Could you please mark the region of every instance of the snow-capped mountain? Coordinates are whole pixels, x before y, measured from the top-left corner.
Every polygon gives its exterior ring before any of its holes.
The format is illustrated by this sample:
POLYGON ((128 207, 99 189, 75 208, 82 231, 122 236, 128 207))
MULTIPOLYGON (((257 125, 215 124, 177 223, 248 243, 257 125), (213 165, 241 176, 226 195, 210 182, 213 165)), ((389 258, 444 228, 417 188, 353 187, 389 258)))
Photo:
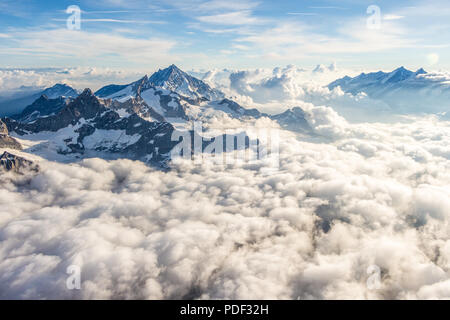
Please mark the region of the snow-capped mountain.
POLYGON ((42 117, 53 115, 57 113, 70 103, 75 98, 68 97, 64 97, 60 96, 56 98, 52 99, 49 98, 45 95, 43 95, 35 101, 30 105, 25 108, 22 113, 12 116, 12 118, 18 120, 18 121, 27 123, 35 121, 37 118, 42 117))
POLYGON ((150 86, 147 75, 142 78, 136 81, 129 84, 123 85, 118 85, 114 84, 103 87, 94 93, 98 98, 108 99, 112 99, 120 101, 125 101, 131 98, 135 98, 140 95, 144 88, 148 88, 150 86))
POLYGON ((391 72, 387 73, 381 71, 367 74, 363 73, 353 78, 347 76, 341 79, 336 80, 328 85, 329 90, 339 86, 344 91, 355 95, 361 92, 364 92, 373 97, 379 96, 385 91, 400 87, 406 88, 404 87, 416 86, 420 84, 425 85, 427 81, 421 76, 428 73, 423 69, 419 69, 418 71, 414 72, 408 70, 403 67, 401 67, 391 72))
POLYGON ((40 95, 44 95, 50 99, 55 99, 59 97, 63 97, 76 98, 79 94, 79 92, 71 87, 65 84, 55 84, 55 85, 51 87, 44 90, 40 95))
POLYGON ((115 99, 124 101, 131 97, 135 97, 142 92, 151 88, 158 90, 168 91, 176 93, 182 97, 195 100, 204 99, 211 101, 223 99, 225 96, 223 93, 216 89, 211 88, 208 84, 184 72, 174 65, 172 65, 167 68, 155 72, 149 79, 147 75, 135 82, 125 85, 116 85, 114 84, 106 86, 100 89, 95 93, 98 97, 103 98, 115 99))
MULTIPOLYGON (((34 121, 26 123, 9 118, 4 118, 4 131, 12 133, 25 141, 32 141, 33 146, 26 151, 46 157, 51 153, 65 156, 67 160, 83 157, 95 156, 111 158, 118 157, 142 160, 147 163, 164 167, 171 158, 170 152, 180 141, 172 139, 175 128, 146 104, 144 100, 132 98, 123 102, 110 99, 100 99, 94 95, 90 89, 86 89, 77 98, 70 102, 56 114, 38 118, 34 121), (147 113, 142 114, 146 109, 147 113)), ((218 139, 226 139, 225 135, 215 135, 210 141, 203 143, 204 147, 218 139)))
POLYGON ((420 69, 414 72, 401 67, 389 73, 381 71, 367 74, 363 73, 353 78, 347 76, 331 83, 327 86, 330 90, 339 87, 345 92, 353 95, 366 94, 371 98, 381 100, 385 102, 395 110, 403 112, 438 112, 447 109, 450 105, 449 101, 450 95, 450 84, 448 79, 427 73, 424 69, 420 69))
POLYGON ((177 124, 191 120, 199 120, 206 114, 211 117, 215 111, 225 113, 234 118, 249 117, 260 117, 264 115, 255 109, 246 109, 235 102, 224 98, 224 94, 217 90, 212 88, 202 81, 185 73, 174 65, 163 70, 159 70, 149 78, 146 76, 135 82, 125 85, 109 85, 98 90, 94 95, 104 99, 111 99, 122 103, 133 99, 141 104, 144 110, 136 111, 140 115, 147 113, 157 114, 166 121, 177 124))
POLYGON ((204 82, 182 71, 176 66, 172 64, 172 65, 165 69, 161 70, 161 69, 155 73, 150 77, 149 81, 153 86, 158 87, 172 91, 184 96, 192 99, 203 98, 212 101, 219 100, 225 98, 224 94, 218 90, 212 88, 204 82))
POLYGON ((170 140, 174 129, 168 122, 151 122, 144 120, 136 114, 121 117, 119 113, 108 107, 107 103, 95 97, 91 90, 87 89, 56 115, 46 117, 42 117, 31 123, 22 123, 6 117, 5 122, 10 131, 25 139, 36 140, 47 140, 50 148, 61 154, 83 154, 93 152, 105 152, 113 154, 122 154, 127 157, 135 159, 144 159, 148 162, 160 163, 167 159, 167 154, 176 143, 170 140))
MULTIPOLYGON (((56 154, 58 160, 62 156, 62 161, 70 161, 78 158, 94 156, 110 158, 123 157, 140 160, 163 167, 170 159, 170 151, 180 142, 171 140, 176 129, 192 133, 192 121, 213 119, 214 122, 223 117, 239 119, 257 119, 263 117, 271 118, 290 130, 304 131, 307 126, 303 111, 298 107, 273 117, 260 112, 256 109, 247 109, 235 102, 217 95, 208 95, 219 100, 210 100, 200 94, 188 96, 172 90, 188 89, 204 94, 217 92, 201 81, 186 74, 174 66, 153 74, 151 78, 145 77, 127 85, 110 85, 102 88, 94 94, 89 88, 75 98, 75 91, 63 85, 57 85, 48 89, 20 114, 9 118, 4 118, 2 127, 6 133, 2 133, 5 142, 15 142, 14 137, 25 143, 26 151, 50 158, 49 154, 56 154), (183 83, 189 86, 176 86, 183 83)), ((208 133, 208 141, 204 147, 216 140, 227 138, 219 131, 208 133)))
POLYGON ((28 95, 21 95, 20 97, 16 98, 9 99, 0 103, 0 117, 7 116, 15 115, 20 113, 28 106, 44 95, 49 99, 56 99, 60 97, 69 98, 76 98, 80 92, 65 84, 55 84, 54 86, 50 87, 38 92, 33 92, 28 95))

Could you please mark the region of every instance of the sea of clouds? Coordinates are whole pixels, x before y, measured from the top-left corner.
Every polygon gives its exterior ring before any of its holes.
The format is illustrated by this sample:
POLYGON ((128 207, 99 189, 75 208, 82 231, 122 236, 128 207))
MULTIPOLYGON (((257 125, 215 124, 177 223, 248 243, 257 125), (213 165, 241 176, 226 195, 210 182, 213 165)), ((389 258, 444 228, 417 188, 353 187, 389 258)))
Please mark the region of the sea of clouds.
POLYGON ((364 70, 339 69, 334 63, 328 66, 322 65, 307 69, 292 65, 270 69, 234 70, 214 70, 206 72, 192 72, 193 75, 199 77, 212 86, 218 88, 244 106, 255 107, 264 112, 271 114, 277 114, 296 106, 304 108, 304 104, 327 105, 337 111, 348 120, 354 122, 376 121, 380 120, 385 121, 393 116, 392 108, 386 103, 380 100, 371 99, 364 92, 355 96, 344 92, 339 87, 332 90, 327 89, 327 85, 337 79, 346 76, 355 76, 364 70))
MULTIPOLYGON (((443 71, 431 71, 423 77, 423 81, 418 81, 410 87, 406 86, 401 90, 396 89, 374 98, 363 92, 356 95, 345 93, 339 86, 331 90, 326 86, 337 79, 347 76, 353 77, 363 72, 371 72, 375 70, 340 69, 334 63, 328 66, 322 65, 307 69, 292 65, 270 69, 236 70, 214 70, 203 73, 192 73, 212 85, 220 89, 244 106, 251 106, 272 114, 280 113, 289 108, 300 106, 304 103, 311 103, 315 105, 327 105, 352 122, 381 121, 391 121, 398 113, 409 114, 437 113, 448 111, 450 73, 443 71)), ((383 70, 388 73, 393 70, 383 70)))
MULTIPOLYGON (((0 298, 140 299, 407 299, 450 298, 450 138, 450 124, 435 117, 407 118, 395 123, 375 123, 351 124, 330 108, 305 104, 307 119, 316 136, 305 136, 281 130, 280 163, 278 170, 267 173, 264 161, 251 164, 236 162, 225 165, 206 159, 200 164, 180 159, 174 162, 170 171, 162 172, 135 161, 88 159, 72 164, 60 164, 41 160, 39 174, 0 173, 0 298), (67 268, 73 265, 81 267, 81 290, 67 290, 67 268), (380 270, 379 289, 367 285, 374 265, 380 270)), ((230 126, 225 121, 215 125, 230 126)))

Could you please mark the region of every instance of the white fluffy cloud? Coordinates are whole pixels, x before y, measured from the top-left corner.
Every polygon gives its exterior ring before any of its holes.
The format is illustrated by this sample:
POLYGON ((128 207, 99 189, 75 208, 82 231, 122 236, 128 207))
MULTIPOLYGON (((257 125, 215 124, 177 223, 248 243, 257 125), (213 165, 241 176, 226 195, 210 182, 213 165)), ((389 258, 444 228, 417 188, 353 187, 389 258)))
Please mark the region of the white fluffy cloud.
POLYGON ((92 158, 72 165, 41 162, 42 170, 38 175, 15 176, 2 172, 0 194, 0 298, 135 298, 158 299, 165 298, 308 299, 337 299, 450 298, 450 215, 450 124, 432 118, 410 119, 394 124, 349 124, 327 108, 305 107, 310 123, 334 139, 328 141, 300 138, 283 130, 279 171, 266 175, 263 163, 255 165, 237 164, 222 166, 206 161, 201 165, 177 160, 170 172, 161 172, 129 160, 107 161, 92 158), (82 289, 74 292, 66 289, 66 267, 77 264, 82 269, 82 289), (371 291, 367 285, 367 267, 377 265, 381 270, 381 288, 371 291), (341 135, 328 131, 333 122, 341 135))
MULTIPOLYGON (((177 45, 176 41, 165 38, 160 38, 153 36, 139 38, 137 37, 132 38, 127 35, 115 30, 105 33, 80 30, 74 31, 62 28, 59 29, 19 30, 10 34, 14 39, 14 46, 8 45, 0 45, 0 55, 11 56, 20 60, 32 54, 34 58, 44 62, 39 65, 64 66, 85 66, 89 65, 100 66, 122 66, 126 65, 131 68, 136 68, 148 65, 148 61, 156 61, 161 65, 169 64, 177 59, 169 52, 177 45)), ((16 65, 30 65, 23 62, 19 63, 15 62, 16 65)))
POLYGON ((340 69, 333 63, 327 66, 318 64, 315 68, 306 69, 291 65, 284 67, 277 67, 273 69, 233 70, 213 70, 205 73, 197 72, 191 72, 195 76, 201 78, 213 86, 220 89, 244 106, 257 107, 262 111, 274 114, 283 112, 288 108, 299 106, 303 108, 305 103, 311 103, 315 105, 325 105, 333 108, 347 119, 353 121, 384 119, 391 116, 391 108, 384 102, 371 99, 364 93, 355 96, 345 93, 339 88, 329 90, 326 86, 333 81, 344 76, 355 76, 364 70, 358 70, 340 69))

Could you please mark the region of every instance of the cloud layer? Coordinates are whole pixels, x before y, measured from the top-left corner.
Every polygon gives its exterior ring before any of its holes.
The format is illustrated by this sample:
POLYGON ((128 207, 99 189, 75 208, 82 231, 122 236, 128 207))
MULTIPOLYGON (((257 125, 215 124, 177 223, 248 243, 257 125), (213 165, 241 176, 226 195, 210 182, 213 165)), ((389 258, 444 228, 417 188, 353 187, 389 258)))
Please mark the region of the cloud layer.
POLYGON ((264 163, 221 166, 207 160, 201 165, 179 160, 170 172, 160 172, 129 160, 109 161, 93 159, 70 165, 42 162, 42 172, 36 175, 15 176, 1 172, 0 205, 0 298, 96 298, 179 299, 183 298, 288 299, 347 299, 360 298, 379 299, 450 298, 450 199, 450 123, 434 119, 406 119, 403 123, 351 125, 328 108, 312 108, 307 111, 309 123, 327 139, 316 140, 282 131, 280 169, 267 176, 264 163), (66 289, 66 270, 69 265, 79 265, 82 271, 82 289, 72 291, 66 289), (381 287, 377 290, 369 290, 367 268, 373 264, 381 269, 381 287))
POLYGON ((328 66, 319 64, 314 68, 307 69, 292 65, 270 69, 232 70, 213 70, 205 73, 193 72, 195 76, 199 77, 213 86, 218 88, 243 105, 257 107, 262 111, 274 114, 283 112, 287 109, 297 106, 304 108, 309 104, 330 106, 349 120, 363 121, 384 119, 392 116, 392 110, 386 103, 372 99, 363 93, 356 96, 343 92, 339 87, 331 91, 326 87, 330 82, 347 75, 353 76, 358 74, 362 71, 338 68, 334 62, 328 66))

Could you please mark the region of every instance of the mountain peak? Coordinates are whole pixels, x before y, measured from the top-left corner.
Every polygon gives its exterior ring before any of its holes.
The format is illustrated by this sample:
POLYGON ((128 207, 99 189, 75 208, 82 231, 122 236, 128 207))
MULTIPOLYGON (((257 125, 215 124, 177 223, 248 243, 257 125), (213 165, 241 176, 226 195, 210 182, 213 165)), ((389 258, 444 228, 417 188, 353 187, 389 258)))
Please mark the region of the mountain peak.
POLYGON ((65 87, 70 88, 70 86, 64 83, 57 83, 50 88, 56 88, 65 87))
POLYGON ((414 72, 411 71, 407 69, 402 66, 403 67, 398 68, 387 75, 387 76, 383 81, 383 82, 388 83, 394 83, 406 80, 407 79, 414 75, 414 72))
POLYGON ((423 68, 420 68, 420 69, 416 71, 416 75, 424 74, 428 74, 427 73, 423 68))
POLYGON ((150 77, 150 83, 151 81, 154 85, 161 86, 162 86, 161 83, 165 81, 169 81, 174 80, 173 78, 177 76, 184 77, 190 77, 190 76, 177 67, 174 63, 168 67, 164 69, 160 69, 156 72, 150 77))
POLYGON ((167 69, 172 71, 183 72, 183 71, 174 64, 171 64, 170 66, 165 69, 167 69))
POLYGON ((149 80, 150 84, 156 87, 160 87, 167 90, 173 91, 183 96, 191 98, 205 98, 209 100, 218 100, 224 98, 224 94, 217 90, 212 88, 204 82, 188 74, 180 69, 174 64, 164 69, 160 69, 151 76, 149 80))
POLYGON ((74 98, 78 96, 78 92, 74 89, 68 85, 63 83, 58 83, 50 87, 45 89, 41 94, 42 95, 46 95, 49 99, 53 99, 57 98, 61 96, 68 97, 72 97, 74 98))
POLYGON ((48 101, 49 99, 47 95, 45 94, 43 94, 34 102, 33 103, 45 101, 48 101))
POLYGON ((400 67, 389 73, 390 74, 392 75, 397 74, 409 75, 413 74, 413 72, 407 69, 403 66, 400 67))
POLYGON ((393 71, 395 72, 406 71, 410 71, 408 70, 403 66, 400 67, 393 71))
POLYGON ((84 89, 82 93, 81 92, 80 97, 85 97, 94 96, 94 94, 90 88, 85 88, 87 89, 84 89))

